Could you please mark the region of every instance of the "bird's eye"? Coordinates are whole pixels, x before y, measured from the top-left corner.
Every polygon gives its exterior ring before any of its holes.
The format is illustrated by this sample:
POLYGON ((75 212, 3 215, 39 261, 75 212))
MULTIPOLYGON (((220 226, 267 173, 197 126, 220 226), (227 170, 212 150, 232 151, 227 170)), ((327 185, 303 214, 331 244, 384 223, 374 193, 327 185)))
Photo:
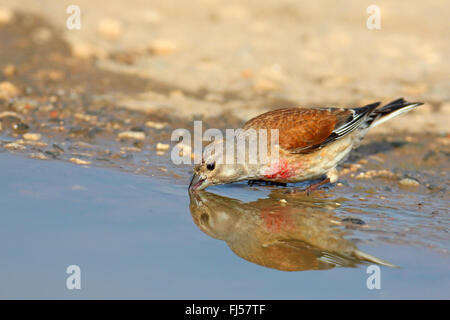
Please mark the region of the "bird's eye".
POLYGON ((215 167, 215 163, 208 163, 210 164, 206 164, 208 165, 206 166, 208 170, 212 171, 212 169, 213 171, 215 167))

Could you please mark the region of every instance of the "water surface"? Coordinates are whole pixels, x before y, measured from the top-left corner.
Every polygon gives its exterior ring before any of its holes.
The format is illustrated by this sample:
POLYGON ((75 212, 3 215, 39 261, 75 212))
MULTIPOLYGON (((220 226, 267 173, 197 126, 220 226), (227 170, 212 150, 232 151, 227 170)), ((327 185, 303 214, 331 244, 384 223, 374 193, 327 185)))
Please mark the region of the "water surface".
MULTIPOLYGON (((213 239, 198 228, 192 219, 189 207, 189 197, 185 185, 111 169, 89 168, 56 161, 37 161, 2 152, 0 156, 1 171, 0 198, 0 298, 168 298, 172 299, 223 298, 263 298, 286 299, 323 298, 449 298, 450 260, 447 255, 421 245, 393 244, 386 242, 356 241, 359 249, 397 265, 402 268, 381 267, 382 290, 368 290, 366 286, 366 264, 359 264, 355 267, 339 267, 326 270, 286 272, 258 265, 234 254, 225 241, 213 239), (82 290, 66 290, 66 267, 73 264, 80 265, 82 276, 82 290)), ((269 190, 254 190, 243 185, 234 185, 210 190, 228 197, 244 198, 245 203, 270 197, 269 190)), ((358 239, 365 230, 351 229, 345 232, 355 232, 358 239)), ((330 207, 329 215, 337 209, 330 207)))

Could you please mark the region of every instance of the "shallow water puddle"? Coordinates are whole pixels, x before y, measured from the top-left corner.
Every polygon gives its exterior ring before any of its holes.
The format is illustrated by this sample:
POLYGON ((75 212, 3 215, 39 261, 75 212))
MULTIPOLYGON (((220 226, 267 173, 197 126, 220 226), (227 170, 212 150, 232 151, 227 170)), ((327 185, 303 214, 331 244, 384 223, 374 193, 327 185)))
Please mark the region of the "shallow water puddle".
MULTIPOLYGON (((212 188, 210 193, 201 193, 203 203, 215 208, 202 218, 203 212, 196 212, 185 185, 110 169, 88 168, 58 161, 38 161, 3 153, 0 157, 1 170, 0 199, 0 256, 0 297, 5 298, 206 298, 366 298, 422 297, 425 291, 428 297, 448 297, 449 273, 449 256, 427 246, 429 239, 409 243, 408 233, 401 235, 399 228, 388 219, 379 226, 374 222, 384 209, 351 216, 364 221, 364 226, 359 220, 339 222, 352 200, 339 199, 333 192, 327 197, 323 191, 307 199, 304 195, 285 196, 282 188, 249 187, 243 184, 212 188), (400 268, 381 267, 381 290, 369 290, 366 286, 368 264, 362 264, 359 258, 347 254, 356 248, 360 251, 400 266, 400 268), (82 290, 66 290, 66 267, 73 264, 81 266, 82 290), (281 272, 280 269, 311 270, 312 266, 323 271, 281 272), (357 268, 332 268, 336 262, 343 266, 353 266, 357 268), (278 201, 281 195, 287 201, 278 201)), ((423 217, 415 224, 407 218, 409 227, 421 230, 423 217)), ((442 241, 435 239, 438 248, 445 249, 442 241)))

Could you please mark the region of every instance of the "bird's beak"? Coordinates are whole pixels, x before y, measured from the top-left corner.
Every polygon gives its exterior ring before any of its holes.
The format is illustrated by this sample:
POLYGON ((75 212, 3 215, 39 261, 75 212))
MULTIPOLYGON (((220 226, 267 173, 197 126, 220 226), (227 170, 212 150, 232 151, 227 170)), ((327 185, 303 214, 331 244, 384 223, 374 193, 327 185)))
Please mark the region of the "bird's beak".
POLYGON ((196 173, 194 173, 189 186, 189 190, 191 191, 204 189, 206 186, 206 184, 204 183, 206 180, 206 176, 205 178, 200 175, 196 173))

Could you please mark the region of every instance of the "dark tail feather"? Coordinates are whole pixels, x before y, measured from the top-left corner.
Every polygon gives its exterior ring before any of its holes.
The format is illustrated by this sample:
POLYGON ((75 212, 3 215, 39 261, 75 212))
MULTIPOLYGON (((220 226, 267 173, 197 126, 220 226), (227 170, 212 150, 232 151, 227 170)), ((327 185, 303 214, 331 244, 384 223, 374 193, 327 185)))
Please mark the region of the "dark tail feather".
POLYGON ((408 102, 401 98, 396 100, 395 100, 380 108, 374 110, 371 114, 369 119, 367 123, 372 127, 374 127, 388 120, 401 114, 409 111, 423 104, 422 102, 408 102))

